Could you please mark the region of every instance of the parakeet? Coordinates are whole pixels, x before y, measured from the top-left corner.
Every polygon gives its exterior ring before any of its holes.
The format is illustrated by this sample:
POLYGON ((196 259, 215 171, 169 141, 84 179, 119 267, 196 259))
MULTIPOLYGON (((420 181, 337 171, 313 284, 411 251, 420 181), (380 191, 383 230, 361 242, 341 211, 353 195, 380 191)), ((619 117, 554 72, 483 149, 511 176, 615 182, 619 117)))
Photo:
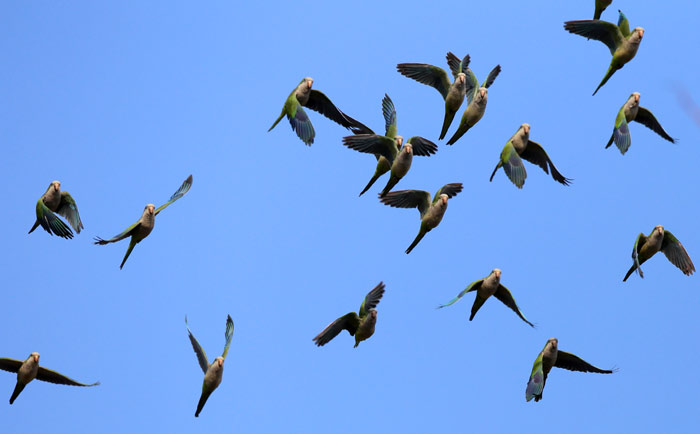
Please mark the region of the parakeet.
POLYGON ((343 330, 347 330, 351 336, 355 337, 355 343, 354 347, 357 347, 361 341, 366 340, 374 334, 377 317, 377 312, 376 308, 382 297, 385 291, 385 284, 381 282, 367 294, 360 307, 359 314, 354 312, 348 313, 337 319, 330 324, 313 339, 316 345, 320 347, 324 345, 334 338, 343 330))
POLYGON ((570 353, 558 350, 558 340, 555 338, 550 338, 547 342, 544 348, 535 361, 533 367, 526 389, 526 401, 530 401, 534 397, 536 402, 542 399, 543 390, 546 383, 547 377, 552 367, 557 367, 573 371, 588 372, 606 374, 611 374, 615 370, 603 370, 591 365, 575 355, 570 353))
POLYGON ((640 93, 634 91, 630 96, 624 105, 622 106, 617 115, 613 132, 610 139, 606 145, 606 149, 614 142, 622 154, 624 155, 631 145, 631 139, 628 122, 636 121, 651 129, 665 139, 675 144, 675 140, 664 130, 651 112, 647 109, 639 105, 640 93))
POLYGON ((568 21, 564 23, 564 28, 571 33, 583 36, 589 39, 594 39, 603 42, 609 49, 613 57, 607 72, 603 79, 594 92, 593 95, 605 84, 616 71, 620 69, 635 56, 643 37, 644 31, 643 27, 637 27, 630 32, 629 27, 629 22, 623 13, 619 11, 620 16, 617 25, 606 21, 598 20, 584 20, 568 21))
POLYGON ((326 95, 319 91, 311 88, 313 83, 313 79, 309 77, 305 77, 291 93, 285 102, 281 113, 267 132, 272 130, 286 114, 293 130, 296 131, 297 135, 305 144, 310 146, 314 142, 315 134, 313 126, 308 116, 302 107, 306 107, 318 112, 333 121, 348 129, 354 130, 357 128, 366 129, 367 127, 339 110, 330 100, 326 95))
POLYGON ((69 193, 60 190, 61 181, 53 181, 49 186, 46 192, 38 200, 36 206, 36 221, 28 233, 32 233, 39 225, 51 235, 55 234, 63 238, 72 239, 74 235, 70 228, 53 213, 55 212, 67 219, 69 223, 77 233, 80 233, 83 226, 75 201, 69 193))
POLYGON ((624 277, 625 282, 636 269, 642 279, 643 275, 641 268, 641 264, 648 260, 658 252, 662 251, 670 262, 677 267, 686 275, 691 275, 696 271, 693 263, 685 249, 679 240, 669 231, 665 230, 662 225, 657 225, 649 236, 645 236, 642 232, 637 236, 632 252, 633 264, 624 277))
POLYGON ((189 338, 201 368, 205 374, 203 382, 201 395, 196 410, 195 417, 198 417, 210 395, 220 384, 222 380, 224 366, 224 362, 230 346, 234 331, 234 324, 230 315, 227 315, 225 338, 225 346, 222 355, 216 358, 210 365, 203 349, 191 332, 187 323, 187 317, 185 317, 185 321, 189 338))
POLYGON ((466 95, 468 103, 467 107, 464 112, 459 125, 452 137, 448 140, 447 145, 452 145, 458 140, 484 116, 488 98, 488 89, 493 83, 501 71, 500 65, 496 65, 491 71, 480 88, 477 78, 471 69, 467 67, 466 74, 467 81, 466 95))
POLYGON ((547 173, 551 172, 553 179, 562 184, 568 186, 572 180, 563 176, 556 168, 540 144, 529 140, 530 124, 523 123, 502 150, 499 161, 491 175, 490 183, 499 168, 502 166, 506 174, 513 184, 519 188, 523 187, 527 174, 523 163, 520 157, 542 168, 547 173))
POLYGON ((11 372, 17 373, 17 383, 9 401, 11 405, 29 382, 35 379, 56 384, 66 385, 87 387, 99 385, 101 383, 86 384, 80 383, 52 370, 39 366, 39 360, 40 356, 38 352, 32 352, 28 359, 23 362, 22 361, 8 358, 0 358, 0 369, 11 372))
POLYGON ((599 20, 602 13, 612 2, 612 0, 595 0, 595 5, 594 18, 595 20, 599 20))
POLYGON ((450 83, 449 77, 446 71, 436 66, 420 63, 402 63, 397 65, 397 71, 403 75, 434 88, 441 94, 445 102, 445 115, 439 139, 443 139, 456 113, 459 109, 466 95, 467 83, 467 79, 466 72, 471 58, 468 54, 461 60, 451 52, 448 52, 446 56, 447 62, 454 77, 454 81, 450 83))
POLYGON ((535 326, 526 319, 519 309, 510 291, 500 283, 501 270, 496 268, 486 277, 473 282, 470 284, 451 301, 443 305, 438 306, 438 308, 443 308, 451 305, 455 303, 462 297, 469 292, 473 291, 477 291, 476 297, 471 310, 471 314, 469 319, 471 322, 477 312, 489 297, 494 296, 504 304, 515 312, 521 319, 532 327, 535 326))
POLYGON ((171 204, 186 194, 192 186, 192 175, 189 175, 176 192, 171 197, 169 201, 156 209, 154 204, 147 204, 141 217, 137 222, 130 226, 122 232, 111 239, 105 240, 96 236, 94 244, 103 245, 119 241, 127 237, 131 237, 130 243, 126 253, 120 266, 121 269, 135 246, 137 244, 149 235, 154 228, 155 218, 159 213, 171 204))
POLYGON ((451 183, 445 185, 439 189, 432 200, 429 192, 420 190, 403 190, 391 192, 380 198, 381 202, 392 207, 403 208, 416 208, 419 210, 421 219, 421 226, 418 234, 405 253, 409 254, 424 236, 434 228, 438 226, 442 219, 447 208, 448 199, 453 197, 462 191, 463 187, 462 183, 451 183))

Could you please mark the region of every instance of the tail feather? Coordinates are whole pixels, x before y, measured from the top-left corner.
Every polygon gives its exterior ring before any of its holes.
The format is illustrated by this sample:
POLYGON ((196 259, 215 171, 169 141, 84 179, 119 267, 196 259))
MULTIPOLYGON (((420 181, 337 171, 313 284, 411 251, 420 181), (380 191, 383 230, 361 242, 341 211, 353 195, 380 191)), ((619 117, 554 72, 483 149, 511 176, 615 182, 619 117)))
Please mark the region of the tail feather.
POLYGON ((447 145, 451 145, 453 144, 461 138, 469 129, 469 127, 467 126, 460 125, 460 126, 450 139, 448 140, 447 145))
POLYGON ((40 224, 39 220, 36 220, 34 224, 28 233, 29 234, 31 234, 40 224))
POLYGON ((594 92, 593 97, 597 92, 603 85, 607 83, 607 82, 612 76, 619 68, 615 68, 614 69, 613 64, 611 64, 606 74, 594 92))
POLYGON ((382 191, 379 196, 380 198, 385 196, 390 191, 400 180, 401 179, 393 175, 391 175, 391 177, 382 191))
POLYGON ((281 121, 285 114, 285 109, 283 108, 282 112, 272 125, 268 130, 268 132, 270 131, 281 121))
POLYGON ((611 136, 605 147, 605 149, 609 148, 612 144, 614 139, 614 131, 612 135, 611 133, 611 136))
POLYGON ((409 254, 420 241, 425 235, 428 232, 426 232, 421 229, 421 230, 414 240, 405 252, 407 254, 409 254))
POLYGON ((455 116, 456 112, 453 112, 446 110, 443 124, 440 136, 439 135, 439 140, 443 140, 455 116))
POLYGON ((497 171, 502 165, 502 164, 499 160, 499 162, 493 171, 490 177, 489 181, 492 182, 493 178, 495 175, 497 171))
POLYGON ((26 385, 19 382, 17 382, 16 386, 9 401, 10 404, 14 404, 13 403, 25 387, 26 385))
POLYGON ((369 182, 359 195, 360 196, 362 196, 376 181, 383 173, 380 173, 377 171, 370 180, 369 182))
POLYGON ((130 243, 126 253, 120 266, 120 269, 122 269, 126 261, 130 255, 133 249, 137 243, 135 242, 133 236, 130 241, 130 243))
POLYGON ((634 272, 636 270, 638 271, 641 278, 643 278, 643 274, 640 267, 639 269, 636 264, 633 264, 628 271, 623 279, 623 282, 625 282, 634 272))
POLYGON ((197 407, 195 415, 195 417, 198 417, 210 395, 211 395, 211 392, 205 391, 203 390, 199 401, 197 407))

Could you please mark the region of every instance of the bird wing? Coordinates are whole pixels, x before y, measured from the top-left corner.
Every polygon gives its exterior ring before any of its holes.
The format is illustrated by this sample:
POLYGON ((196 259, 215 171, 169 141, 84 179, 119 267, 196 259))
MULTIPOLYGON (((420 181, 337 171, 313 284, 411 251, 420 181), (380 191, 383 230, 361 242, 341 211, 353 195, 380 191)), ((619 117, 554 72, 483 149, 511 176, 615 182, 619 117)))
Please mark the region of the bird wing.
POLYGON ((385 291, 385 283, 381 282, 368 293, 363 301, 359 310, 359 317, 364 317, 372 309, 376 309, 376 307, 380 301, 385 291))
POLYGON ((623 37, 627 38, 631 33, 630 31, 629 22, 627 18, 621 10, 619 10, 619 17, 617 25, 623 37))
POLYGON ((612 23, 600 20, 576 20, 574 21, 568 21, 564 23, 564 28, 571 33, 583 36, 589 39, 594 39, 603 42, 609 49, 612 55, 622 43, 623 36, 618 26, 612 23))
POLYGON ((0 369, 7 371, 16 373, 19 369, 21 366, 23 362, 18 360, 7 358, 0 358, 0 369))
POLYGON ((187 179, 183 182, 176 192, 170 197, 169 201, 159 207, 155 211, 155 215, 156 215, 167 207, 174 202, 182 197, 188 192, 192 185, 192 175, 189 175, 187 179))
POLYGON ((402 63, 397 65, 397 70, 400 74, 413 79, 419 82, 430 86, 438 90, 444 99, 446 99, 450 88, 450 81, 447 72, 441 68, 432 65, 420 63, 402 63))
POLYGON ((68 192, 62 191, 61 194, 61 200, 59 206, 57 210, 58 214, 66 218, 75 231, 79 234, 83 226, 77 207, 76 202, 68 192))
POLYGON ((310 92, 309 98, 306 104, 307 107, 317 112, 346 128, 352 129, 355 128, 361 128, 368 129, 368 128, 354 119, 348 116, 337 108, 326 95, 319 91, 314 89, 313 88, 310 92))
POLYGON ((391 165, 399 152, 395 140, 389 137, 373 134, 355 134, 357 135, 347 136, 342 139, 343 144, 349 148, 360 152, 384 156, 388 160, 391 165))
POLYGON ((499 286, 494 294, 495 297, 512 310, 525 322, 534 328, 534 326, 531 322, 527 320, 518 307, 510 291, 506 287, 499 283, 499 286))
POLYGON ((392 207, 401 208, 418 208, 421 218, 423 217, 430 207, 431 201, 430 192, 419 190, 400 190, 391 192, 380 198, 381 202, 392 207))
POLYGON ((119 234, 110 239, 106 240, 102 239, 99 237, 95 237, 94 240, 95 240, 94 244, 103 245, 119 241, 127 237, 131 236, 133 231, 141 224, 141 220, 140 220, 133 224, 119 234))
MULTIPOLYGON (((631 137, 623 106, 618 113, 617 118, 616 116, 615 126, 613 131, 612 140, 618 148, 623 155, 627 152, 631 144, 631 137)), ((605 148, 609 147, 611 143, 609 142, 605 148)))
MULTIPOLYGON (((198 360, 200 367, 206 375, 209 365, 209 363, 206 355, 203 349, 190 330, 187 321, 187 317, 185 317, 185 321, 189 338, 193 348, 198 360)), ((228 330, 228 323, 227 325, 227 332, 228 330)))
POLYGON ((90 384, 85 384, 78 382, 55 371, 39 366, 36 378, 38 380, 52 383, 56 384, 87 387, 99 385, 101 382, 97 382, 90 384))
POLYGON ((557 356, 554 366, 572 371, 599 373, 609 374, 614 372, 611 370, 602 370, 592 365, 575 355, 570 353, 559 350, 557 356))
POLYGON ((453 299, 445 304, 440 305, 437 307, 438 309, 446 307, 451 305, 455 303, 465 295, 469 292, 477 290, 480 288, 484 280, 483 278, 478 280, 471 283, 463 290, 453 299))
POLYGON ((634 120, 649 128, 658 134, 665 139, 675 144, 675 140, 666 132, 652 113, 647 109, 640 106, 638 110, 636 118, 634 120))
POLYGON ((633 248, 632 257, 637 268, 636 268, 640 274, 640 276, 643 276, 641 269, 638 255, 643 247, 647 240, 647 236, 642 233, 640 233, 637 237, 634 244, 633 248))
POLYGON ((419 136, 414 136, 409 138, 407 142, 411 144, 413 148, 413 155, 418 156, 429 156, 434 154, 437 152, 438 148, 436 144, 429 140, 419 136))
POLYGON ((470 68, 466 68, 465 75, 466 73, 466 95, 468 104, 471 104, 477 93, 479 89, 479 84, 478 80, 473 72, 470 68))
POLYGON ((44 203, 42 198, 39 198, 36 207, 36 212, 37 220, 42 227, 44 229, 50 234, 56 234, 57 236, 69 239, 73 238, 73 234, 70 228, 49 209, 44 203))
POLYGON ((496 65, 490 72, 482 85, 482 87, 487 88, 489 88, 493 83, 501 71, 501 67, 500 65, 496 65))
POLYGON ((679 268, 686 275, 690 275, 696 270, 687 252, 679 240, 669 231, 665 230, 661 250, 672 264, 679 268))
POLYGON ((225 345, 222 357, 226 358, 232 339, 234 331, 234 324, 232 319, 230 315, 227 315, 226 327, 225 336, 225 345))
POLYGON ((432 202, 435 203, 439 198, 441 194, 446 194, 450 198, 454 197, 463 190, 463 183, 450 183, 445 185, 438 190, 433 198, 432 202))
POLYGON ((393 102, 386 93, 382 101, 382 109, 383 115, 385 119, 385 136, 392 138, 396 137, 397 131, 397 120, 396 111, 393 102))
POLYGON ((503 149, 500 157, 503 168, 506 174, 513 184, 519 188, 523 187, 527 174, 521 159, 510 140, 509 140, 503 149))
POLYGON ((543 367, 543 352, 540 352, 533 365, 533 368, 527 385, 526 392, 526 401, 530 401, 533 397, 541 395, 543 390, 546 377, 543 367))
POLYGON ((467 53, 461 61, 453 52, 447 52, 446 58, 448 65, 454 77, 456 78, 460 72, 465 74, 468 66, 470 62, 470 55, 467 53))
POLYGON ((572 180, 565 177, 557 170, 546 152, 541 145, 536 142, 529 140, 527 145, 520 157, 542 168, 545 172, 549 174, 549 169, 551 169, 551 175, 556 181, 568 186, 572 180))
POLYGON ((339 334, 344 329, 348 331, 353 337, 360 323, 359 317, 356 312, 351 312, 337 319, 330 324, 321 332, 317 336, 312 339, 318 347, 323 346, 339 334))

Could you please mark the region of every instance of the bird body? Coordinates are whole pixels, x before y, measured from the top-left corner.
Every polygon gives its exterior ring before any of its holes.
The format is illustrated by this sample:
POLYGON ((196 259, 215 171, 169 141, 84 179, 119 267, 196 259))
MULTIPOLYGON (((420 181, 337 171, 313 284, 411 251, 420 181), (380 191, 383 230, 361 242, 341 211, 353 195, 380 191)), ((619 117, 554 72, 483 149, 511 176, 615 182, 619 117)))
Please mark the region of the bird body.
POLYGON ((678 268, 686 275, 691 275, 696 271, 693 263, 685 249, 678 239, 661 225, 657 225, 649 236, 645 236, 642 232, 638 235, 633 248, 632 257, 634 262, 623 279, 623 282, 627 280, 636 269, 642 279, 644 275, 641 269, 641 264, 645 262, 660 251, 664 253, 668 260, 678 268))
POLYGON ((642 124, 656 133, 666 140, 675 143, 675 140, 666 132, 652 113, 647 109, 639 105, 640 99, 640 93, 635 92, 630 95, 628 99, 618 112, 615 122, 613 132, 605 148, 611 147, 613 141, 624 156, 631 144, 631 137, 628 123, 634 121, 642 124))
POLYGON ((458 140, 482 118, 485 113, 488 97, 488 89, 493 83, 501 71, 500 65, 496 65, 491 71, 481 86, 472 70, 467 67, 466 74, 467 86, 466 95, 468 104, 464 112, 459 125, 452 137, 448 140, 447 144, 452 145, 458 140))
POLYGON ((73 234, 70 228, 53 213, 57 213, 65 218, 77 233, 80 233, 83 226, 75 201, 69 193, 60 190, 61 181, 52 181, 47 190, 38 200, 36 206, 36 221, 28 233, 32 233, 39 225, 51 235, 55 234, 61 237, 69 239, 73 238, 73 234))

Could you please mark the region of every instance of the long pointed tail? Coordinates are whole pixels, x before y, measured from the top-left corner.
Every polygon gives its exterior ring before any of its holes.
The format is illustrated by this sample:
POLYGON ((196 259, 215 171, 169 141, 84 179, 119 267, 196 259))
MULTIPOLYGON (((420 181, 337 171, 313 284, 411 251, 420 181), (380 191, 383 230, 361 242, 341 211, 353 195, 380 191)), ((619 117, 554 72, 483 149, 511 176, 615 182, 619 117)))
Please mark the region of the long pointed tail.
POLYGON ((383 173, 378 173, 380 172, 376 171, 371 179, 364 189, 363 189, 359 195, 360 196, 362 196, 376 181, 383 173))
POLYGON ((495 175, 497 171, 502 165, 502 164, 499 160, 499 162, 493 171, 490 177, 489 181, 492 182, 493 178, 495 175))
POLYGON ((384 188, 380 194, 379 197, 384 197, 399 181, 401 179, 393 175, 392 174, 389 180, 384 188))
POLYGON ((31 234, 40 224, 39 220, 36 220, 34 224, 28 233, 29 234, 31 234))
POLYGON ((133 236, 130 241, 130 243, 126 253, 120 266, 120 269, 122 269, 126 261, 130 255, 133 249, 137 243, 135 242, 133 236))
POLYGON ((440 136, 439 135, 439 140, 443 140, 455 116, 456 112, 451 112, 447 110, 446 110, 443 124, 440 136))
POLYGON ((272 125, 268 130, 268 132, 272 130, 281 120, 284 117, 285 113, 285 109, 283 108, 282 112, 272 125))
POLYGON ((196 409, 195 417, 198 417, 203 408, 211 393, 212 392, 203 391, 197 406, 197 411, 196 409))
POLYGON ((464 127, 460 124, 459 128, 457 130, 453 135, 448 141, 446 144, 448 145, 452 145, 453 144, 461 138, 469 129, 469 127, 464 127))
POLYGON ((421 230, 414 240, 405 252, 407 254, 409 254, 420 241, 425 235, 428 232, 423 231, 422 227, 421 230))
POLYGON ((595 95, 600 88, 606 83, 619 68, 614 68, 612 62, 606 74, 594 92, 593 95, 595 95))
MULTIPOLYGON (((625 282, 634 272, 634 271, 638 269, 637 265, 635 264, 633 264, 626 274, 624 278, 623 277, 623 282, 625 282)), ((639 269, 640 277, 644 278, 643 277, 643 274, 641 273, 641 269, 639 269)))
POLYGON ((25 387, 26 385, 19 382, 17 382, 16 386, 9 401, 10 404, 14 404, 13 403, 25 387))

